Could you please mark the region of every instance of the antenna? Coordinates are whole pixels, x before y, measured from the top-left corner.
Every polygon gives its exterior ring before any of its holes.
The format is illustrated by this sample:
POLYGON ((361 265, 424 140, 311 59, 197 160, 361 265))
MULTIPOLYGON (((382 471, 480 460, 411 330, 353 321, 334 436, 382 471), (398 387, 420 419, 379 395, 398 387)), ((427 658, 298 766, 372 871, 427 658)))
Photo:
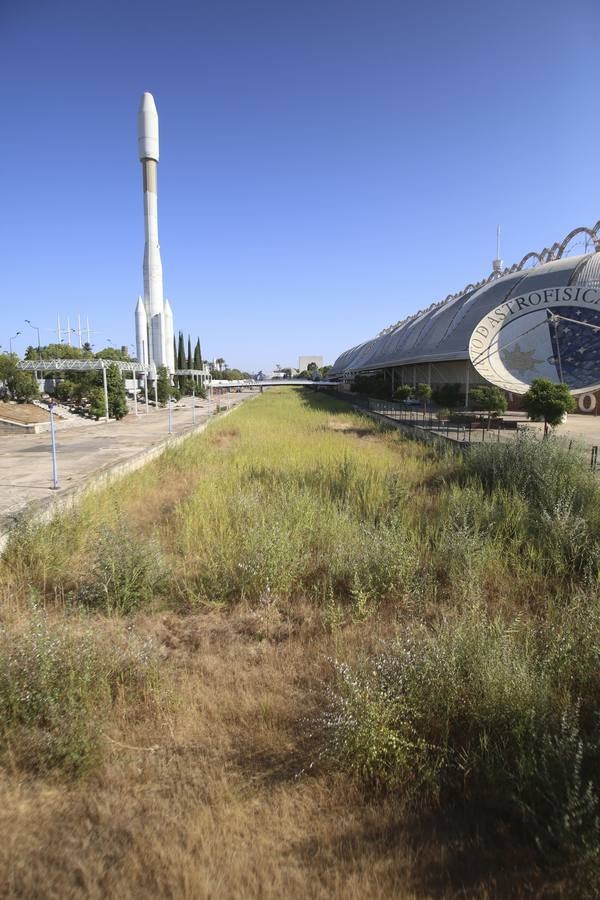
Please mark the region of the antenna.
POLYGON ((503 265, 503 261, 500 257, 500 242, 501 228, 500 224, 497 225, 496 244, 496 257, 492 263, 492 270, 494 275, 498 277, 502 274, 503 265))

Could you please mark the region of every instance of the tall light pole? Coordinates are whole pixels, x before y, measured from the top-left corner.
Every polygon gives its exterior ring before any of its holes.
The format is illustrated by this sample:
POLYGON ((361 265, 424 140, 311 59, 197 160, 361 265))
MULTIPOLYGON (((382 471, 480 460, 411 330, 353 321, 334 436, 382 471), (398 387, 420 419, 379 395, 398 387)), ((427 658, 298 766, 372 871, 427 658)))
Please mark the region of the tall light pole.
POLYGON ((9 338, 9 351, 12 356, 12 341, 21 334, 21 331, 17 331, 17 332, 14 336, 10 337, 9 338))
POLYGON ((38 357, 39 359, 41 355, 40 328, 32 324, 30 320, 24 320, 26 324, 28 324, 32 329, 36 330, 38 342, 37 341, 38 357))

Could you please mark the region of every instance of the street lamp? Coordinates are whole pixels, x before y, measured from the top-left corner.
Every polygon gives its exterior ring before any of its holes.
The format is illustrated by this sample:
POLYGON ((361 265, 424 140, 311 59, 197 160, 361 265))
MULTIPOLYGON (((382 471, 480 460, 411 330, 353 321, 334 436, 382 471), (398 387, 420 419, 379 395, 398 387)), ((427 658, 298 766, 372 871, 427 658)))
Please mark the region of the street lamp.
POLYGON ((11 355, 12 353, 12 341, 21 334, 21 331, 17 331, 17 332, 14 336, 10 337, 9 338, 9 351, 11 355))
POLYGON ((26 324, 28 324, 32 329, 36 330, 37 334, 38 343, 37 344, 38 353, 38 357, 41 357, 41 350, 40 333, 40 329, 36 326, 32 324, 30 320, 24 320, 26 324))

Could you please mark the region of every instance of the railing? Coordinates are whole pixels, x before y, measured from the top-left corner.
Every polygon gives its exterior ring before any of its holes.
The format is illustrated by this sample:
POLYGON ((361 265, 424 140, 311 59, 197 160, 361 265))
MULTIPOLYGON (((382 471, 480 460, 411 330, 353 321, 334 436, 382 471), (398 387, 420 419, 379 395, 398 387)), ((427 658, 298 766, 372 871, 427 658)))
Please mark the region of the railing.
MULTIPOLYGON (((464 446, 473 444, 490 442, 499 443, 512 439, 516 434, 528 431, 536 436, 536 432, 524 422, 504 421, 495 422, 492 417, 488 428, 488 423, 479 419, 461 422, 438 418, 436 414, 422 410, 407 409, 402 402, 375 399, 358 394, 350 394, 335 392, 336 396, 347 400, 357 407, 374 412, 394 421, 398 421, 417 430, 430 431, 456 445, 464 446)), ((600 462, 598 456, 599 447, 595 445, 588 448, 591 471, 600 471, 600 462)), ((571 439, 567 446, 568 451, 580 449, 582 445, 571 439)))

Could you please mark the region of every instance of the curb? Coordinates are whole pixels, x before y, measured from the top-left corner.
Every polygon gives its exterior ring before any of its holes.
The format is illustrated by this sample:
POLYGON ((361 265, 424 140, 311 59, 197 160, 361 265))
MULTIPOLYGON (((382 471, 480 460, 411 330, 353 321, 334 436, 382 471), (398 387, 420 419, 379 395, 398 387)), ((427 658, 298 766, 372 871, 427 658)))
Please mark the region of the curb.
POLYGON ((17 511, 0 517, 0 557, 4 551, 12 529, 25 520, 38 524, 50 522, 59 512, 75 507, 83 495, 103 487, 124 476, 138 470, 170 448, 179 445, 191 437, 203 433, 213 421, 219 421, 240 407, 244 403, 240 403, 212 417, 182 433, 166 438, 158 444, 140 452, 130 458, 108 466, 87 476, 81 484, 67 488, 55 495, 31 501, 17 511))

